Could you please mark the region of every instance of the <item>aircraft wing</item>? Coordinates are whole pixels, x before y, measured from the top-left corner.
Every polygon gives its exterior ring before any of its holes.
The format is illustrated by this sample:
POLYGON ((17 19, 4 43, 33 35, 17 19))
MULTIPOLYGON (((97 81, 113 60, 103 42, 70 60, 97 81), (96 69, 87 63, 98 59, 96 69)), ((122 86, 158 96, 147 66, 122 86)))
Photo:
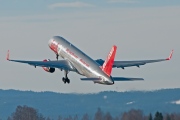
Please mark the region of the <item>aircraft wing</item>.
MULTIPOLYGON (((148 63, 152 63, 164 61, 170 60, 172 58, 173 50, 172 50, 168 58, 164 59, 149 60, 143 60, 129 61, 114 61, 113 68, 120 68, 124 69, 126 67, 130 67, 135 66, 140 67, 138 66, 144 65, 148 63)), ((96 60, 95 61, 101 66, 102 66, 104 62, 104 60, 100 59, 96 60)))
POLYGON ((43 67, 58 68, 64 70, 73 71, 74 69, 74 68, 69 61, 64 60, 52 61, 31 61, 19 60, 15 60, 9 59, 9 52, 8 50, 7 58, 5 58, 9 61, 15 62, 28 64, 37 67, 35 66, 43 67))

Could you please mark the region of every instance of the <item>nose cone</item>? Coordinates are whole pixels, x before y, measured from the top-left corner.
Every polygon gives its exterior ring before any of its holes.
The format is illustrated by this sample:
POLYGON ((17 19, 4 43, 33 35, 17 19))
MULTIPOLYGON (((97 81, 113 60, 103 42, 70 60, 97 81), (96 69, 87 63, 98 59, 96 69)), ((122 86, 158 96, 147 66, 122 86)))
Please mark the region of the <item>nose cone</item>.
POLYGON ((48 45, 50 48, 52 40, 51 38, 48 42, 48 45))

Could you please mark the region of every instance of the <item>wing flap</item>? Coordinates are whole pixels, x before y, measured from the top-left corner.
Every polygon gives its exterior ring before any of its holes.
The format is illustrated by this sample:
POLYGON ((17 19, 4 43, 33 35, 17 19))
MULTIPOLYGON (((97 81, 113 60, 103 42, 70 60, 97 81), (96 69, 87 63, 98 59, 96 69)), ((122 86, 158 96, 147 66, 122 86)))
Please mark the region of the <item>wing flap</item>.
MULTIPOLYGON (((168 58, 164 59, 149 60, 142 60, 128 61, 114 61, 113 68, 116 68, 114 67, 119 68, 125 69, 123 68, 127 67, 130 67, 135 66, 140 67, 138 66, 144 65, 148 63, 162 62, 163 61, 171 60, 173 54, 173 50, 172 50, 168 58)), ((100 59, 96 60, 95 61, 101 66, 104 64, 104 60, 100 59)))
POLYGON ((114 63, 113 67, 121 68, 128 67, 137 66, 138 67, 142 65, 144 65, 148 63, 153 63, 157 62, 166 61, 166 59, 159 59, 157 60, 147 60, 133 61, 114 61, 114 63))
POLYGON ((6 56, 6 59, 9 61, 15 62, 28 64, 37 67, 35 66, 44 67, 59 68, 60 69, 72 71, 75 71, 75 69, 69 61, 65 60, 51 61, 45 61, 47 62, 41 61, 33 61, 19 60, 13 60, 8 57, 10 56, 9 49, 6 56))
POLYGON ((39 61, 31 61, 17 60, 10 60, 8 61, 23 63, 28 64, 33 66, 46 67, 57 68, 67 70, 73 71, 74 69, 74 68, 69 62, 65 60, 53 61, 45 61, 47 62, 39 61))

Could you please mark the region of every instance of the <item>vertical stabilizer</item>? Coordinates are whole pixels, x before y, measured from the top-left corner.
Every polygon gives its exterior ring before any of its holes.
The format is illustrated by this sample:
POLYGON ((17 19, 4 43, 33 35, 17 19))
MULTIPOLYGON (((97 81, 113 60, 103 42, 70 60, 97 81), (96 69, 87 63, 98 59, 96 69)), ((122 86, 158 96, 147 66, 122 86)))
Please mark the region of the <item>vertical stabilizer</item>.
POLYGON ((111 75, 112 69, 114 62, 114 60, 116 53, 117 46, 114 45, 111 50, 104 63, 102 67, 102 69, 109 77, 111 75))

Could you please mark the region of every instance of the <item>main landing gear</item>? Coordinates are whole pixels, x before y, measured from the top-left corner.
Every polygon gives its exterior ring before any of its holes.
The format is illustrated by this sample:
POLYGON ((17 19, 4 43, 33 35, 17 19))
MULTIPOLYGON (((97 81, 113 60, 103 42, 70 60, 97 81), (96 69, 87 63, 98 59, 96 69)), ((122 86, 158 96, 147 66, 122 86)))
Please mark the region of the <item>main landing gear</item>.
POLYGON ((69 84, 70 83, 70 79, 67 77, 68 71, 64 71, 65 75, 66 76, 62 78, 62 80, 64 83, 64 84, 68 83, 69 84))

